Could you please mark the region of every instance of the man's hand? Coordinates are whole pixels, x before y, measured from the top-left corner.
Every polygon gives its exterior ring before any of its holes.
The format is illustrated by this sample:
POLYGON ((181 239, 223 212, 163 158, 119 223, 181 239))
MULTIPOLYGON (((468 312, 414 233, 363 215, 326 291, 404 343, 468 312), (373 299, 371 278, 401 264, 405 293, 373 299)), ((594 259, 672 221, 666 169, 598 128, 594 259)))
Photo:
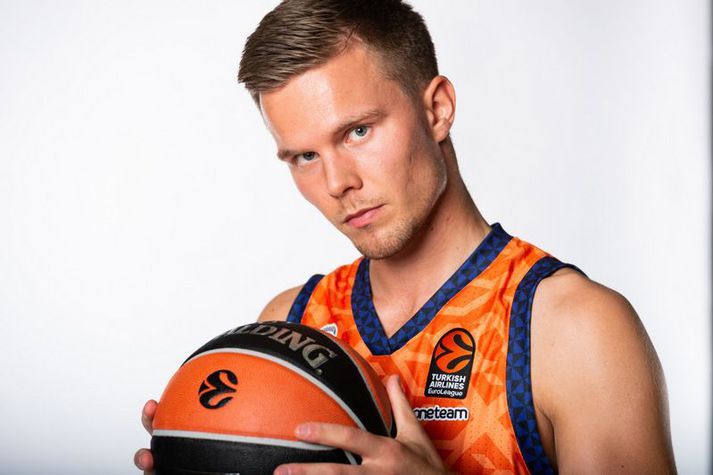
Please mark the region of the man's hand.
POLYGON ((371 434, 362 430, 337 424, 315 423, 301 424, 296 431, 296 436, 305 441, 340 448, 362 456, 362 464, 358 466, 341 464, 288 464, 279 466, 275 471, 274 475, 313 475, 336 474, 449 474, 431 441, 414 415, 406 397, 402 390, 397 376, 391 376, 386 383, 398 432, 396 439, 371 434))
MULTIPOLYGON (((143 470, 145 475, 149 475, 153 469, 153 457, 150 449, 142 448, 135 453, 134 460, 135 465, 141 470, 143 470)), ((143 407, 141 420, 143 425, 147 432, 151 435, 153 430, 152 425, 158 403, 154 400, 149 400, 143 407)))

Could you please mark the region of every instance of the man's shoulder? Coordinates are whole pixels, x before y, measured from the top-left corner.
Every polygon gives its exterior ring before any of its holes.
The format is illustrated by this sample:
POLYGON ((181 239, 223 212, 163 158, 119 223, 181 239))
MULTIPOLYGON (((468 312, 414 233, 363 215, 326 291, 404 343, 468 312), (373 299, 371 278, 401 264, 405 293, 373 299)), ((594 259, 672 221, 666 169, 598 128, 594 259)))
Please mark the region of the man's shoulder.
POLYGON ((584 462, 583 453, 576 446, 587 437, 591 443, 591 450, 586 463, 602 468, 601 472, 606 472, 613 460, 622 460, 620 467, 673 466, 667 429, 665 383, 660 363, 652 344, 635 310, 624 296, 572 270, 562 269, 540 283, 536 291, 532 306, 531 339, 532 388, 536 409, 547 417, 554 427, 558 442, 558 461, 562 472, 584 462), (661 455, 652 459, 642 455, 653 451, 661 455))
POLYGON ((262 311, 258 318, 258 321, 280 320, 282 321, 286 320, 291 307, 295 299, 304 285, 299 285, 281 292, 269 301, 262 311))
POLYGON ((360 257, 350 263, 345 264, 336 268, 331 272, 325 275, 321 274, 315 274, 306 281, 305 284, 293 287, 281 292, 268 302, 258 318, 258 321, 279 320, 286 320, 293 303, 303 289, 309 294, 313 291, 315 287, 323 281, 325 281, 328 288, 335 287, 342 287, 342 284, 353 279, 359 266, 364 257, 360 257))
POLYGON ((533 325, 541 327, 548 335, 559 338, 578 337, 585 340, 604 338, 610 345, 617 339, 632 336, 629 332, 634 331, 635 336, 640 337, 643 327, 633 307, 622 294, 590 279, 574 269, 562 268, 548 278, 541 281, 535 292, 532 308, 533 325), (613 330, 627 330, 623 333, 612 333, 613 330))
POLYGON ((533 346, 539 344, 543 350, 542 355, 552 364, 561 364, 566 360, 570 364, 582 357, 582 363, 599 361, 614 357, 624 356, 628 348, 632 351, 652 351, 644 327, 630 302, 621 294, 588 278, 575 270, 565 268, 556 272, 549 278, 542 280, 535 292, 532 307, 532 334, 533 346), (561 360, 565 355, 571 359, 561 360))
POLYGON ((660 371, 655 351, 635 310, 623 295, 570 269, 562 269, 540 283, 535 293, 532 306, 531 337, 531 353, 533 373, 533 390, 539 394, 539 409, 553 417, 567 400, 575 400, 602 386, 628 387, 626 380, 645 378, 660 371))

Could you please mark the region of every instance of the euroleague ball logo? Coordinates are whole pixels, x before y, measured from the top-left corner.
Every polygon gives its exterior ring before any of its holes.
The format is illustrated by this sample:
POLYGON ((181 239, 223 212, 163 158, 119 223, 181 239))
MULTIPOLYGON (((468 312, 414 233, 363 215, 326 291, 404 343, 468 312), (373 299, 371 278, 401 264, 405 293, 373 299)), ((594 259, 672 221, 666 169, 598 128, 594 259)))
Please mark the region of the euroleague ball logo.
POLYGON ((432 397, 462 399, 466 397, 469 385, 475 353, 475 342, 471 334, 463 328, 455 328, 446 333, 438 340, 433 352, 424 395, 432 397))
POLYGON ((226 405, 234 397, 226 395, 236 393, 235 385, 237 385, 237 377, 231 370, 221 369, 210 374, 202 383, 198 391, 199 401, 204 408, 211 409, 217 409, 226 405))
POLYGON ((455 373, 461 370, 471 362, 474 352, 474 344, 471 335, 466 331, 462 329, 455 329, 443 336, 439 341, 434 352, 434 359, 439 370, 445 373, 455 373))

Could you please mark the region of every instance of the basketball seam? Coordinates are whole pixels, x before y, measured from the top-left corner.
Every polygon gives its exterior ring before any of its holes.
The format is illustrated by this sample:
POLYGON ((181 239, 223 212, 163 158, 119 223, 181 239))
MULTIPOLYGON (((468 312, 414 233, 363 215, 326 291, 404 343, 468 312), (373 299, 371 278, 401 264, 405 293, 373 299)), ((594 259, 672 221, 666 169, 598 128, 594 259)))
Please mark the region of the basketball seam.
POLYGON ((323 445, 285 439, 261 437, 256 437, 228 434, 223 434, 207 432, 175 430, 155 430, 152 435, 156 437, 169 437, 190 438, 211 440, 250 443, 260 445, 270 445, 291 448, 318 451, 334 450, 334 447, 326 446, 323 445))
MULTIPOLYGON (((230 442, 238 442, 259 445, 266 445, 282 447, 294 449, 300 449, 314 451, 318 451, 341 450, 334 447, 308 443, 299 441, 294 441, 283 439, 267 438, 211 433, 195 431, 167 430, 155 430, 152 435, 155 437, 164 437, 187 438, 206 440, 212 440, 230 442)), ((342 451, 351 465, 359 465, 354 456, 351 452, 342 449, 342 451)))
MULTIPOLYGON (((391 433, 391 428, 386 426, 386 421, 378 403, 376 399, 376 396, 372 390, 371 386, 367 383, 366 386, 370 396, 375 408, 378 413, 384 429, 387 433, 391 433)), ((364 381, 368 381, 367 377, 362 370, 359 364, 357 363, 349 352, 339 348, 349 359, 352 364, 354 365, 364 381)))

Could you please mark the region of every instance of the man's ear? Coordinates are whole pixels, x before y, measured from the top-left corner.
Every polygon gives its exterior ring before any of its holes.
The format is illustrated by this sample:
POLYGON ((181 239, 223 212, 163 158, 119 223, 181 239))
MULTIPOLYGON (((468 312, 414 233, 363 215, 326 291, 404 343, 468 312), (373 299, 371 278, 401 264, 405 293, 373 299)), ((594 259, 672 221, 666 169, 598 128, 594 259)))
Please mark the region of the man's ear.
POLYGON ((422 96, 429 128, 431 129, 433 138, 439 143, 445 140, 448 136, 455 117, 455 107, 456 101, 454 85, 444 76, 439 75, 433 78, 427 87, 422 96))

